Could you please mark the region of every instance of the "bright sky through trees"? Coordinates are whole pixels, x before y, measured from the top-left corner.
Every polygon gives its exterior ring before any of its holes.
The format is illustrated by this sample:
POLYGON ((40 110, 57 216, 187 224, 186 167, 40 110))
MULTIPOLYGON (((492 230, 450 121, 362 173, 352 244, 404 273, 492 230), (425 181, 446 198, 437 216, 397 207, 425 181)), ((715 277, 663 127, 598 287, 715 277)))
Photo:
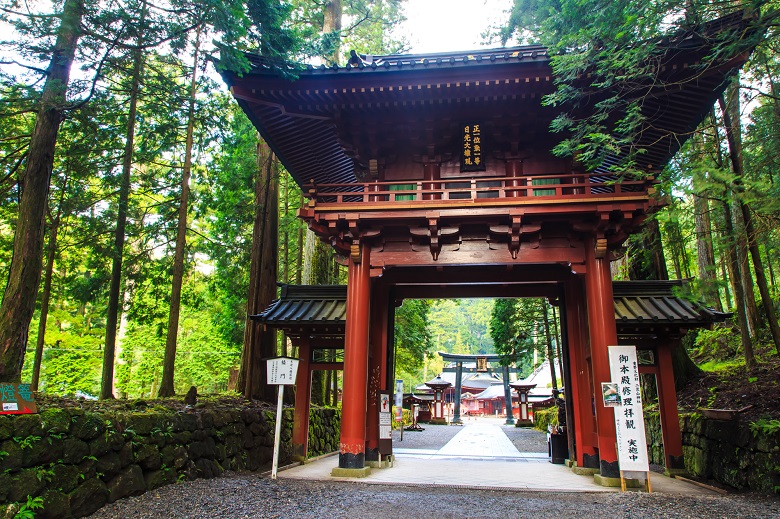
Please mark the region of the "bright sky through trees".
MULTIPOLYGON (((407 20, 400 26, 400 32, 406 35, 411 45, 410 53, 423 53, 470 50, 484 46, 482 34, 489 27, 506 20, 506 15, 502 14, 512 7, 512 0, 408 0, 405 4, 405 13, 407 20)), ((500 46, 496 43, 489 46, 500 46)))

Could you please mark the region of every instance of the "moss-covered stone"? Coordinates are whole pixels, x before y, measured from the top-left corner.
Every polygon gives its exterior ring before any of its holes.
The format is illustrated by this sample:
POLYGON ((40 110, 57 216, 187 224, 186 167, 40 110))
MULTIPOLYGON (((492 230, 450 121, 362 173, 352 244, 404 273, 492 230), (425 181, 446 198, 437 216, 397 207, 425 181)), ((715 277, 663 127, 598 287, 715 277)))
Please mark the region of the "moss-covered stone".
POLYGON ((72 433, 76 438, 87 441, 93 440, 105 432, 105 427, 104 418, 97 414, 93 413, 84 413, 83 415, 75 417, 75 420, 71 427, 72 433))
POLYGON ((22 467, 23 461, 22 450, 19 444, 13 440, 9 439, 0 443, 0 451, 5 452, 5 455, 0 463, 0 467, 4 473, 4 471, 15 471, 22 467))
POLYGON ((190 432, 194 431, 198 429, 198 421, 197 416, 187 413, 183 413, 177 415, 173 420, 175 432, 185 431, 190 432))
POLYGON ((168 484, 175 483, 177 480, 177 474, 175 469, 171 468, 166 468, 164 469, 158 470, 146 473, 144 476, 145 483, 148 490, 152 490, 168 484))
POLYGON ((8 487, 6 497, 7 501, 12 502, 26 501, 28 496, 36 497, 44 490, 46 482, 45 479, 39 477, 38 471, 33 468, 27 468, 12 474, 8 482, 8 487))
POLYGON ((59 464, 52 467, 53 475, 51 483, 49 487, 59 490, 65 493, 69 493, 77 487, 81 481, 81 472, 78 466, 75 465, 59 464))
POLYGON ((35 514, 37 519, 64 519, 72 517, 71 512, 69 496, 65 493, 53 490, 48 490, 42 494, 43 502, 43 508, 35 514))
POLYGON ((22 438, 26 438, 32 436, 42 437, 44 434, 44 430, 42 425, 40 416, 36 414, 23 414, 21 415, 15 415, 13 419, 13 437, 22 438))
POLYGON ((0 415, 0 441, 11 438, 13 435, 13 424, 10 417, 0 415))
POLYGON ((63 442, 63 453, 62 457, 63 463, 73 464, 78 463, 85 457, 89 455, 89 445, 84 441, 74 438, 66 438, 63 442))
POLYGON ((149 436, 154 429, 159 428, 160 416, 154 413, 140 412, 135 412, 127 416, 127 421, 128 427, 132 429, 137 435, 144 436, 149 436))
POLYGON ((115 452, 111 451, 100 457, 97 462, 95 468, 96 472, 103 474, 105 478, 109 478, 119 473, 122 468, 122 464, 119 455, 115 452))
POLYGON ((107 487, 100 479, 92 477, 86 480, 73 491, 69 495, 71 508, 71 512, 75 518, 90 515, 106 504, 109 494, 107 487))
MULTIPOLYGON (((47 437, 32 441, 25 447, 23 444, 22 455, 23 465, 27 467, 49 464, 63 459, 64 445, 64 441, 58 438, 47 437)), ((28 437, 29 440, 36 437, 28 437)))
POLYGON ((135 453, 135 462, 145 470, 159 470, 162 464, 159 448, 155 445, 150 445, 141 445, 135 453))
POLYGON ((108 502, 113 502, 119 499, 130 496, 139 495, 146 491, 146 485, 142 468, 137 465, 130 465, 109 481, 107 487, 109 491, 108 502))
POLYGON ((49 435, 54 434, 63 434, 69 432, 71 425, 71 416, 66 410, 58 408, 51 408, 42 411, 40 415, 42 427, 49 435))

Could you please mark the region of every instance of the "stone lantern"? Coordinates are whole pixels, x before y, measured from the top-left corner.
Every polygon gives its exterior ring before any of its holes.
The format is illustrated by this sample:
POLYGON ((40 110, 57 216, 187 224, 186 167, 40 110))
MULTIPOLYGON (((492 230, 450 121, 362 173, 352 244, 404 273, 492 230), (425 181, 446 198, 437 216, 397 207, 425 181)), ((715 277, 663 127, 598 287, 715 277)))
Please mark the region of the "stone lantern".
POLYGON ((432 416, 430 424, 446 424, 446 419, 444 415, 444 399, 443 394, 452 384, 442 379, 440 375, 424 384, 434 391, 434 400, 432 408, 432 416))
POLYGON ((530 419, 528 411, 528 395, 531 389, 535 388, 537 384, 524 384, 519 382, 509 383, 510 388, 517 390, 520 408, 520 415, 518 420, 515 425, 517 427, 528 426, 532 425, 532 421, 530 419))

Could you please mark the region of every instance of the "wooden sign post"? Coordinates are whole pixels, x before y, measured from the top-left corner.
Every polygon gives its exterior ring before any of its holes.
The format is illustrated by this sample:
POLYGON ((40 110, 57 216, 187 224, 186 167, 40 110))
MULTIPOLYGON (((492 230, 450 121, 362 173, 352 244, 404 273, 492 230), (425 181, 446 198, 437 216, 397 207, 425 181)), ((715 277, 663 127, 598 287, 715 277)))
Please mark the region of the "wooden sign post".
POLYGON ((620 468, 621 488, 625 492, 626 486, 624 472, 645 472, 646 491, 652 492, 643 413, 638 363, 635 346, 609 346, 610 369, 612 382, 601 385, 605 406, 613 407, 615 414, 618 459, 620 468))
POLYGON ((268 384, 274 385, 278 385, 278 397, 276 419, 273 456, 271 478, 276 479, 277 475, 281 430, 284 385, 294 385, 296 379, 298 363, 298 359, 287 357, 276 357, 267 359, 267 378, 268 384))

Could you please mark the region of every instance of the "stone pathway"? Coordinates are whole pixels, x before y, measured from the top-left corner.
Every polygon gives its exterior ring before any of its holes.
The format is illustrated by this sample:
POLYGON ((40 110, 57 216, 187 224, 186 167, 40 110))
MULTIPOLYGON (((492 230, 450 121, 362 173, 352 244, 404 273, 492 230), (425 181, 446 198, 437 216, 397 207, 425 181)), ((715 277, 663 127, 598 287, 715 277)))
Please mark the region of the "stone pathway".
MULTIPOLYGON (((483 489, 512 489, 547 492, 619 492, 619 489, 603 487, 595 483, 592 476, 578 476, 565 466, 549 464, 546 453, 519 453, 498 424, 474 422, 465 426, 441 448, 415 449, 394 448, 396 459, 392 468, 373 469, 369 476, 358 480, 351 478, 336 478, 331 476, 331 470, 338 464, 337 457, 331 456, 279 472, 279 478, 296 480, 349 481, 372 484, 415 486, 452 487, 483 489)), ((685 482, 668 478, 658 474, 651 474, 651 481, 655 492, 682 495, 709 495, 715 493, 685 482)))

